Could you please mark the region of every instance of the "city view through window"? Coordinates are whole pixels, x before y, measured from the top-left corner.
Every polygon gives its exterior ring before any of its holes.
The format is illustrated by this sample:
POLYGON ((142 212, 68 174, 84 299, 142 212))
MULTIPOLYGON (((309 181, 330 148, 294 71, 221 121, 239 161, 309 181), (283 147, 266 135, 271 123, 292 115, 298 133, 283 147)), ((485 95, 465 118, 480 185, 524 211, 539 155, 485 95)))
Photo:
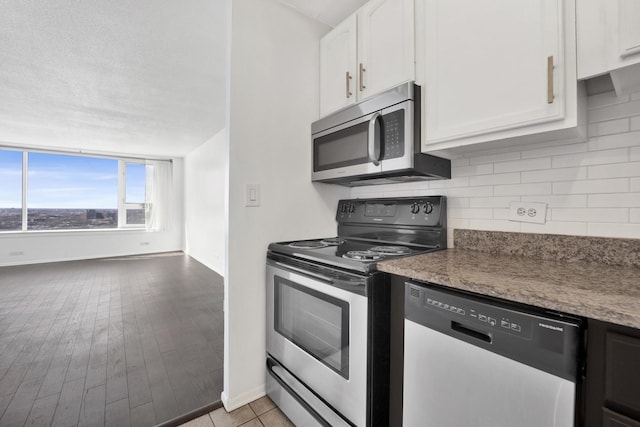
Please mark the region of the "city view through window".
MULTIPOLYGON (((118 227, 118 196, 119 164, 120 160, 116 159, 29 152, 27 162, 26 205, 27 213, 26 230, 105 229, 118 227)), ((0 231, 18 231, 23 230, 22 194, 23 190, 23 153, 19 151, 0 150, 0 231)), ((121 176, 125 181, 127 203, 121 207, 126 210, 125 225, 145 225, 145 181, 146 177, 144 164, 124 163, 125 173, 121 176), (129 203, 129 199, 137 201, 135 205, 129 203)))

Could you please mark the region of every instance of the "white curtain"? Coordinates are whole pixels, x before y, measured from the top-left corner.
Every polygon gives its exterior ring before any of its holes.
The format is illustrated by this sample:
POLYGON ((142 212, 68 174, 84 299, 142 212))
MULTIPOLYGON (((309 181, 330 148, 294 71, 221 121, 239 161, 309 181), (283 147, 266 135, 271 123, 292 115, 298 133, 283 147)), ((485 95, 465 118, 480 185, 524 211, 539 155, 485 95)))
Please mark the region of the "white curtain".
POLYGON ((168 231, 172 220, 172 190, 173 186, 172 171, 172 161, 147 161, 146 174, 146 203, 145 207, 146 225, 147 231, 168 231))

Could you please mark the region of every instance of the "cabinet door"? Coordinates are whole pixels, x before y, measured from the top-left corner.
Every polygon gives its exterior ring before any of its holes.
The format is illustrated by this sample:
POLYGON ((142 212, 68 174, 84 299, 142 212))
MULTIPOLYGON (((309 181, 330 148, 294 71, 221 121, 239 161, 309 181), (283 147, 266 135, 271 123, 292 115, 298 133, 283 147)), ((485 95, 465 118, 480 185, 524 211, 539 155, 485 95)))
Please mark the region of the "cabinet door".
POLYGON ((583 79, 595 76, 628 66, 640 63, 640 2, 636 0, 591 0, 577 2, 577 36, 578 58, 578 78, 583 79))
POLYGON ((635 55, 640 53, 640 2, 637 0, 619 0, 618 4, 619 34, 619 52, 621 57, 626 57, 630 55, 635 55))
POLYGON ((360 99, 370 96, 407 80, 413 80, 415 76, 415 65, 414 0, 371 0, 362 7, 359 16, 360 27, 358 72, 360 81, 358 89, 360 99))
POLYGON ((605 391, 605 397, 607 404, 615 405, 618 407, 623 407, 632 413, 640 415, 640 339, 610 332, 606 335, 605 391))
POLYGON ((640 422, 634 420, 616 413, 605 408, 603 408, 603 412, 602 427, 640 427, 640 422))
POLYGON ((320 40, 320 114, 323 116, 340 108, 355 102, 357 90, 356 62, 357 34, 357 19, 355 14, 338 25, 320 40))
POLYGON ((496 0, 489 2, 473 0, 426 0, 424 11, 424 68, 425 130, 426 144, 449 141, 560 120, 564 118, 564 13, 562 0, 496 0))

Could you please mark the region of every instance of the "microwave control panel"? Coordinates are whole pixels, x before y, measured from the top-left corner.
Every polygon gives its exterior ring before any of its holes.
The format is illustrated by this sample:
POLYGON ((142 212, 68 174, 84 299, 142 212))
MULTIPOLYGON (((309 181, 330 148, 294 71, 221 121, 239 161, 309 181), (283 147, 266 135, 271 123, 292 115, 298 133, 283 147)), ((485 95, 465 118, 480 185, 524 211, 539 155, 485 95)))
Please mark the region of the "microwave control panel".
POLYGON ((405 139, 404 125, 405 121, 404 116, 405 111, 401 109, 384 115, 382 117, 382 129, 384 130, 383 145, 383 152, 382 159, 389 159, 398 158, 404 156, 405 148, 404 137, 405 139))

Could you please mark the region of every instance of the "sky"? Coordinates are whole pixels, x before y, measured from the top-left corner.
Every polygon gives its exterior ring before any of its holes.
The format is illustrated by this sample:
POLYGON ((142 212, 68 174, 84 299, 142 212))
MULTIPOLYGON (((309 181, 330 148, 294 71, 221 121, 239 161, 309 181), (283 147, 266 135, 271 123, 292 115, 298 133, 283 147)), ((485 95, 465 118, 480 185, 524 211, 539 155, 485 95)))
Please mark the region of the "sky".
MULTIPOLYGON (((27 208, 74 208, 97 209, 116 209, 118 188, 118 160, 110 159, 42 153, 29 153, 28 160, 27 208)), ((21 204, 21 185, 22 153, 18 151, 0 150, 0 208, 19 208, 21 204)), ((128 202, 144 202, 145 165, 127 164, 127 193, 126 197, 128 202)))

